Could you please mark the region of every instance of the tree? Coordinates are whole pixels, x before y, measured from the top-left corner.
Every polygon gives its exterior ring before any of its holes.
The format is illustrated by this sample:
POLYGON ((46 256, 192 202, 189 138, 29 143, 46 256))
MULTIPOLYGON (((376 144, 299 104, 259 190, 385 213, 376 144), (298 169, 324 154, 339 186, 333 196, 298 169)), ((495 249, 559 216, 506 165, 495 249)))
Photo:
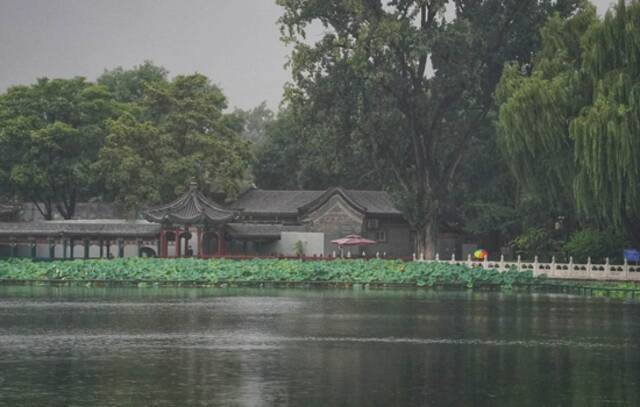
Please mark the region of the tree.
POLYGON ((435 253, 440 215, 457 183, 461 167, 477 128, 484 124, 493 106, 492 95, 505 61, 514 60, 527 61, 538 40, 533 34, 553 10, 568 14, 580 6, 581 1, 454 1, 455 18, 448 22, 444 15, 448 0, 393 1, 383 5, 381 1, 320 2, 308 0, 277 0, 285 12, 280 20, 285 41, 294 46, 290 61, 294 83, 287 91, 288 105, 316 127, 326 143, 343 150, 353 146, 362 151, 368 166, 374 169, 384 185, 393 195, 416 231, 416 249, 431 258, 435 253), (312 46, 305 38, 305 29, 312 23, 321 23, 325 29, 323 37, 312 46))
POLYGON ((55 207, 67 220, 73 216, 78 198, 91 194, 94 178, 89 166, 96 158, 104 137, 104 123, 108 118, 116 116, 119 112, 105 88, 87 82, 82 78, 49 80, 44 77, 31 86, 14 86, 0 97, 0 149, 3 153, 0 175, 4 177, 12 193, 21 199, 33 202, 45 219, 51 219, 55 207))
POLYGON ((265 127, 265 141, 256 146, 256 160, 252 168, 256 183, 259 187, 269 189, 298 189, 321 190, 337 185, 348 188, 377 189, 381 188, 380 173, 372 169, 367 156, 367 147, 362 140, 340 140, 338 134, 328 123, 324 125, 315 122, 299 108, 287 108, 280 111, 276 118, 265 127))
POLYGON ((241 134, 242 138, 251 142, 255 146, 262 144, 265 140, 266 136, 266 128, 274 119, 274 113, 267 106, 264 101, 256 107, 250 110, 245 111, 240 109, 235 110, 234 114, 236 114, 243 123, 243 129, 241 134))
POLYGON ((265 141, 256 147, 256 159, 252 169, 256 184, 260 187, 266 189, 297 189, 301 188, 299 181, 300 170, 303 166, 302 162, 305 162, 304 143, 298 136, 303 134, 292 117, 291 113, 285 110, 280 112, 275 120, 268 124, 265 129, 265 141))
POLYGON ((168 72, 165 68, 155 65, 150 61, 145 61, 144 63, 131 69, 126 70, 120 67, 111 70, 107 70, 97 79, 97 83, 106 87, 112 94, 117 101, 127 103, 140 101, 144 95, 146 86, 167 82, 168 72))
POLYGON ((497 94, 500 110, 498 125, 500 139, 511 168, 525 191, 553 205, 576 211, 582 221, 605 227, 612 224, 619 230, 634 230, 640 217, 640 66, 638 59, 640 28, 636 23, 640 17, 640 3, 633 1, 628 6, 622 1, 608 13, 602 22, 597 19, 592 6, 565 21, 555 16, 543 29, 543 46, 534 61, 530 74, 523 75, 519 66, 513 65, 505 70, 497 94))
POLYGON ((96 167, 104 175, 105 184, 114 196, 116 202, 124 208, 129 209, 172 199, 183 191, 190 179, 195 178, 202 184, 231 196, 237 193, 239 185, 245 174, 250 158, 248 143, 239 138, 236 117, 222 112, 227 107, 226 99, 218 87, 212 85, 204 75, 195 74, 186 76, 178 76, 170 82, 159 82, 147 85, 140 103, 140 117, 129 114, 108 122, 109 133, 96 167))

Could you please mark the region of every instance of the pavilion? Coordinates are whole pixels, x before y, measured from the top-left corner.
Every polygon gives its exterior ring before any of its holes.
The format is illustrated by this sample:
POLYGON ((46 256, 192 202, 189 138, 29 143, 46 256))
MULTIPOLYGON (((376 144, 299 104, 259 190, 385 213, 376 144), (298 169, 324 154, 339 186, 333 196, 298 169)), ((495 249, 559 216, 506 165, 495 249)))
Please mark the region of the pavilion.
POLYGON ((159 257, 177 257, 188 256, 207 257, 225 255, 225 226, 236 217, 235 212, 223 208, 204 196, 198 189, 196 182, 191 182, 187 191, 182 197, 168 204, 143 211, 143 216, 147 221, 157 223, 161 225, 159 237, 159 257), (169 242, 174 242, 174 248, 173 253, 169 253, 169 242), (193 241, 194 232, 197 238, 193 241))

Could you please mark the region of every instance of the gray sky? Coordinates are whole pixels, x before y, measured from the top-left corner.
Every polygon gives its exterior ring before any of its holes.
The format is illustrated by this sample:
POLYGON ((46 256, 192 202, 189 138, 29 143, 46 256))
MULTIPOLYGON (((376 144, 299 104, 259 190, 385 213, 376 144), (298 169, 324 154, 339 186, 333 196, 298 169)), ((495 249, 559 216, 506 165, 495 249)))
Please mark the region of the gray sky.
MULTIPOLYGON (((0 92, 12 85, 33 83, 37 77, 63 77, 84 76, 93 81, 102 71, 120 66, 128 68, 149 60, 168 69, 172 75, 199 72, 209 77, 223 89, 232 107, 251 108, 266 100, 271 108, 277 108, 281 97, 283 85, 290 77, 283 67, 286 61, 287 50, 279 39, 280 33, 275 23, 281 12, 274 0, 0 0, 0 92)), ((613 0, 592 0, 602 12, 613 0)))

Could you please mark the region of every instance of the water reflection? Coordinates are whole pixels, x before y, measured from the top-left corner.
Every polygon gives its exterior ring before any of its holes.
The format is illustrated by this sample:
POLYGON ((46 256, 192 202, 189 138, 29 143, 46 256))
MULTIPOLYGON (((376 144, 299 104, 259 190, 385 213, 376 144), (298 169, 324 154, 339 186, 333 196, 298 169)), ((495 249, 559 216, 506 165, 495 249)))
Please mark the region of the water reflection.
POLYGON ((194 289, 57 288, 51 287, 0 287, 0 405, 109 405, 308 405, 410 405, 543 406, 640 405, 640 304, 555 295, 417 291, 194 289))

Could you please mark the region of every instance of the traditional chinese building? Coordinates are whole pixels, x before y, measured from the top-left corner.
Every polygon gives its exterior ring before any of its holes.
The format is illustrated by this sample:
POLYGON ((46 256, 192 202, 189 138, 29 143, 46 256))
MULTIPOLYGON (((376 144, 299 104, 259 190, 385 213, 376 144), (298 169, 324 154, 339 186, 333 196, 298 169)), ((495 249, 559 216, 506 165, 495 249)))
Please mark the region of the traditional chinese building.
POLYGON ((195 256, 205 258, 219 256, 254 256, 291 255, 322 256, 332 255, 337 248, 330 241, 351 234, 359 234, 376 241, 376 245, 364 248, 352 248, 357 253, 366 249, 370 255, 377 253, 395 257, 411 256, 413 243, 410 227, 386 193, 379 191, 359 191, 333 188, 323 191, 272 191, 251 189, 240 195, 237 200, 227 205, 219 204, 206 197, 193 182, 183 196, 171 203, 142 211, 140 220, 100 219, 100 214, 114 212, 100 204, 99 210, 83 209, 86 219, 43 221, 34 211, 23 210, 21 216, 15 206, 0 205, 0 257, 82 258, 145 256, 174 257, 195 256))

